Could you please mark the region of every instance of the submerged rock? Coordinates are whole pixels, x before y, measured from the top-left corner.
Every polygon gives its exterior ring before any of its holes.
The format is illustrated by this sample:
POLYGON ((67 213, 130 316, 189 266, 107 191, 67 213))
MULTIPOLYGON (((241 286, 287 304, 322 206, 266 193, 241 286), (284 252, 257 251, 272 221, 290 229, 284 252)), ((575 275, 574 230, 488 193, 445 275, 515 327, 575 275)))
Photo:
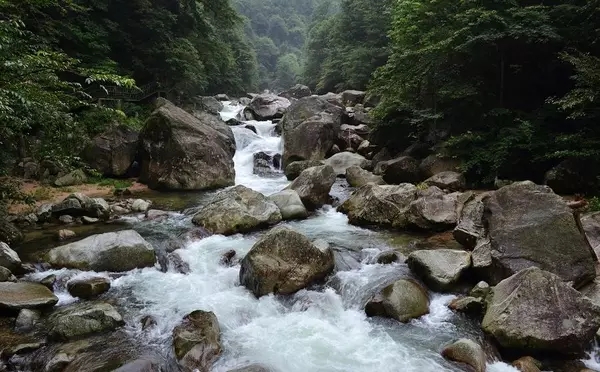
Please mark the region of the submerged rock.
POLYGON ((508 349, 526 350, 528 352, 554 352, 561 353, 580 352, 592 341, 596 332, 600 326, 600 308, 587 299, 580 293, 564 282, 559 276, 535 267, 522 270, 497 284, 494 288, 482 324, 482 329, 493 336, 500 345, 508 349))
POLYGON ((306 287, 312 283, 325 277, 332 272, 334 265, 333 253, 329 247, 317 246, 302 234, 285 227, 277 227, 268 232, 264 237, 255 244, 241 262, 240 275, 240 283, 250 290, 258 297, 271 293, 280 294, 290 294, 306 287))
POLYGON ((277 205, 269 200, 262 194, 246 187, 241 184, 230 189, 221 192, 216 195, 211 202, 201 209, 193 218, 193 223, 203 227, 215 234, 220 234, 229 235, 242 232, 248 232, 263 227, 273 225, 281 221, 282 217, 281 213, 277 205))
POLYGON ((450 291, 456 287, 465 271, 469 269, 471 265, 471 256, 469 252, 457 250, 443 249, 435 250, 423 250, 412 252, 408 257, 407 263, 410 269, 425 282, 428 287, 435 291, 450 291))
POLYGON ((122 231, 100 234, 91 236, 79 241, 75 242, 52 249, 48 254, 48 261, 52 266, 60 268, 64 267, 84 270, 120 272, 127 271, 137 268, 150 267, 154 265, 156 259, 153 247, 134 230, 126 230, 122 231))
POLYGON ((268 199, 275 203, 280 210, 283 220, 304 219, 308 217, 308 213, 298 194, 295 190, 284 190, 268 197, 268 199))
POLYGON ((285 189, 288 190, 293 190, 297 192, 300 198, 307 209, 312 210, 316 209, 330 202, 330 197, 329 193, 336 179, 336 175, 332 167, 327 165, 314 167, 305 170, 285 189))
POLYGON ((379 316, 392 318, 401 322, 405 322, 429 313, 429 299, 426 290, 420 285, 413 280, 401 279, 383 289, 382 291, 368 302, 365 308, 366 316, 379 316))
POLYGON ((461 339, 444 348, 441 353, 444 358, 454 361, 467 364, 468 366, 472 367, 475 372, 486 372, 486 356, 482 347, 477 343, 471 340, 465 339, 461 339))
POLYGON ((220 329, 217 318, 214 313, 197 310, 185 316, 182 323, 173 329, 173 345, 176 358, 179 365, 183 372, 191 372, 195 371, 208 372, 213 364, 222 352, 222 347, 220 339, 220 329))
POLYGON ((38 283, 24 282, 12 283, 14 282, 2 282, 0 285, 0 308, 13 310, 47 308, 54 306, 58 302, 58 298, 46 287, 38 283))
POLYGON ((113 330, 124 324, 123 319, 114 307, 108 303, 98 302, 85 302, 68 305, 57 310, 48 318, 48 327, 49 337, 56 340, 68 340, 87 335, 97 333, 113 330))

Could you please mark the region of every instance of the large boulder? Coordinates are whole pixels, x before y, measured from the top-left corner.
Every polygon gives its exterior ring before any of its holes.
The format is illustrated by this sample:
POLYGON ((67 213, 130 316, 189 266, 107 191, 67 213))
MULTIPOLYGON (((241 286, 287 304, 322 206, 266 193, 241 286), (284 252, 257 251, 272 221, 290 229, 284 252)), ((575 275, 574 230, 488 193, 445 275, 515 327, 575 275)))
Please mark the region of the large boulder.
POLYGON ((195 371, 208 372, 213 364, 222 352, 222 346, 220 338, 220 329, 218 321, 214 313, 198 310, 185 316, 181 324, 175 327, 173 331, 173 345, 176 358, 179 365, 183 372, 191 372, 195 371))
POLYGON ((199 120, 204 124, 209 126, 217 131, 227 138, 228 151, 233 154, 236 150, 236 146, 235 137, 231 128, 226 122, 222 120, 220 116, 208 112, 202 111, 194 111, 193 116, 199 120))
POLYGON ((21 272, 22 268, 22 263, 20 258, 18 254, 13 250, 9 246, 9 245, 3 242, 0 242, 0 266, 4 267, 12 272, 17 273, 21 272))
POLYGON ((330 151, 338 138, 344 110, 340 107, 330 103, 326 100, 317 96, 309 96, 292 103, 282 121, 284 149, 283 158, 283 164, 286 166, 292 162, 300 160, 323 160, 330 151))
POLYGON ((23 241, 24 237, 23 233, 11 222, 4 217, 0 216, 0 242, 4 242, 10 244, 19 243, 23 241))
POLYGON ((375 225, 388 227, 405 228, 408 224, 406 213, 410 205, 417 197, 417 189, 413 184, 390 185, 383 185, 367 184, 354 191, 346 202, 339 207, 340 212, 347 214, 350 222, 355 225, 375 225))
POLYGON ((466 181, 464 175, 460 173, 449 171, 440 172, 424 181, 425 184, 429 186, 435 186, 445 190, 456 191, 463 191, 466 187, 466 181))
POLYGON ((211 114, 218 115, 220 111, 222 111, 225 105, 215 97, 207 96, 198 96, 193 98, 190 106, 186 108, 193 112, 197 111, 210 113, 211 114))
POLYGON ((359 188, 367 184, 383 185, 385 182, 381 176, 374 175, 374 174, 357 166, 351 166, 346 169, 346 179, 349 185, 356 188, 359 188))
POLYGON ((459 172, 462 164, 460 160, 454 158, 448 157, 438 154, 433 154, 426 157, 420 164, 419 168, 423 177, 428 178, 432 177, 437 174, 448 171, 459 172))
POLYGON ((413 158, 409 156, 402 156, 391 160, 378 162, 373 173, 382 176, 385 182, 392 184, 411 183, 415 184, 422 180, 419 169, 419 163, 413 158))
POLYGON ((304 170, 313 167, 324 165, 324 162, 317 160, 304 160, 302 161, 295 161, 288 164, 285 168, 285 174, 287 179, 291 181, 295 180, 304 170))
POLYGON ((247 366, 230 370, 227 372, 272 372, 272 370, 265 366, 258 364, 253 364, 247 366))
POLYGON ((69 186, 80 185, 87 182, 87 176, 83 170, 78 169, 70 172, 58 178, 54 181, 54 185, 58 187, 64 187, 69 186))
POLYGON ((254 119, 261 121, 274 119, 283 117, 284 114, 290 105, 290 101, 286 98, 269 93, 266 93, 255 96, 245 110, 252 112, 254 119))
POLYGON ((308 213, 298 194, 295 190, 284 190, 268 197, 268 199, 277 205, 280 210, 283 220, 299 219, 303 219, 308 217, 308 213))
POLYGON ((260 228, 276 224, 282 220, 281 212, 275 203, 271 202, 262 194, 246 187, 241 184, 227 190, 219 192, 216 196, 193 217, 193 223, 206 229, 215 234, 231 235, 236 233, 247 232, 260 228))
POLYGON ((450 291, 456 287, 460 280, 471 265, 471 256, 469 252, 457 250, 443 249, 435 250, 421 250, 412 252, 409 256, 407 262, 410 269, 419 277, 423 280, 428 287, 435 291, 450 291))
POLYGON ((84 302, 80 303, 75 303, 61 308, 52 313, 48 320, 48 333, 50 338, 57 340, 71 340, 83 336, 113 330, 124 324, 123 318, 119 313, 111 304, 100 302, 84 302))
POLYGON ((240 275, 240 283, 246 287, 258 297, 271 293, 280 294, 291 294, 310 285, 310 284, 327 276, 334 269, 334 258, 332 250, 328 247, 313 244, 307 237, 295 231, 285 227, 277 227, 269 232, 255 244, 241 262, 240 275))
POLYGON ((296 85, 289 89, 279 94, 279 96, 283 97, 289 100, 292 99, 298 99, 310 96, 312 95, 312 93, 309 87, 305 85, 297 84, 296 85))
POLYGON ((45 286, 37 283, 27 282, 19 282, 15 283, 11 282, 0 282, 0 309, 8 309, 12 310, 29 309, 46 308, 54 306, 58 302, 58 298, 45 286))
POLYGON ((306 169, 285 189, 287 190, 293 190, 297 192, 300 198, 307 209, 312 210, 316 209, 330 202, 330 197, 329 193, 336 179, 336 175, 334 169, 330 166, 325 165, 306 169))
POLYGON ((473 252, 473 266, 491 284, 495 284, 523 269, 534 266, 558 275, 564 280, 572 283, 577 287, 595 278, 595 255, 577 226, 571 210, 563 199, 546 186, 540 186, 528 181, 512 184, 494 192, 483 199, 484 208, 483 223, 486 227, 485 235, 479 239, 476 247, 473 252))
POLYGON ((589 345, 600 325, 600 308, 587 299, 558 276, 534 266, 521 271, 497 284, 494 288, 482 324, 483 330, 492 335, 499 344, 505 348, 534 352, 544 352, 561 353, 580 352, 589 345))
POLYGON ((349 152, 340 152, 325 160, 324 163, 331 166, 334 170, 337 176, 345 176, 347 169, 353 166, 357 166, 361 167, 365 165, 367 161, 364 157, 358 154, 353 153, 349 152))
POLYGON ((576 159, 568 159, 563 161, 545 173, 544 183, 553 189, 553 191, 559 194, 571 194, 585 192, 596 192, 600 186, 598 166, 598 162, 590 161, 584 161, 576 159))
POLYGON ((53 266, 59 268, 63 267, 84 270, 120 272, 128 271, 137 268, 150 267, 154 265, 156 260, 154 248, 134 230, 125 230, 123 231, 106 233, 91 236, 76 242, 54 248, 48 253, 48 262, 53 266))
POLYGON ((430 230, 445 230, 453 228, 457 223, 460 193, 447 194, 438 188, 434 186, 418 192, 418 199, 411 203, 407 213, 407 217, 411 225, 417 229, 430 230))
POLYGON ((468 339, 461 339, 443 348, 441 353, 443 357, 452 361, 463 363, 471 367, 474 372, 486 372, 486 355, 480 344, 468 339))
POLYGON ((341 99, 343 104, 347 106, 354 106, 357 104, 362 104, 364 101, 367 92, 355 90, 346 90, 341 93, 341 99))
POLYGON ((80 193, 75 193, 68 196, 59 203, 54 205, 52 208, 52 213, 54 217, 59 217, 67 215, 70 216, 86 216, 95 218, 106 219, 110 218, 110 207, 104 199, 100 198, 92 198, 80 193))
POLYGON ((141 168, 140 180, 154 189, 177 190, 196 190, 211 189, 233 185, 235 176, 234 167, 232 157, 235 151, 235 146, 230 137, 218 131, 208 124, 200 120, 169 102, 165 100, 160 107, 152 113, 146 122, 140 134, 140 140, 141 148, 140 152, 141 168))
POLYGON ((119 177, 126 176, 131 166, 136 159, 138 144, 139 132, 132 129, 124 125, 119 125, 108 130, 94 137, 91 142, 85 149, 83 153, 83 157, 90 166, 106 176, 113 177, 119 177))
POLYGON ((429 313, 429 298, 426 289, 416 282, 408 279, 401 279, 386 287, 368 302, 365 308, 366 316, 380 316, 392 318, 401 322, 405 322, 429 313))

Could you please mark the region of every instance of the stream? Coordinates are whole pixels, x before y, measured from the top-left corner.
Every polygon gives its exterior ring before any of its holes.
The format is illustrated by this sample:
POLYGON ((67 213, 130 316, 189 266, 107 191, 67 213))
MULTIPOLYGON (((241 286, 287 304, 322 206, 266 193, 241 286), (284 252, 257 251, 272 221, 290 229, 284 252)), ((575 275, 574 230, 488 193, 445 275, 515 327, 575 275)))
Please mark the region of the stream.
MULTIPOLYGON (((454 295, 431 294, 430 314, 406 324, 387 319, 366 317, 363 308, 370 296, 397 279, 411 275, 404 263, 385 265, 375 264, 374 258, 380 252, 397 248, 398 233, 364 229, 350 225, 346 217, 331 206, 325 206, 307 220, 283 223, 313 239, 326 239, 335 250, 336 272, 325 283, 286 297, 269 295, 258 299, 238 283, 239 264, 228 268, 220 263, 221 255, 234 248, 238 257, 243 257, 264 232, 226 237, 214 236, 192 243, 177 251, 192 271, 186 275, 171 271, 164 273, 156 268, 135 270, 113 279, 111 290, 104 296, 113 299, 126 320, 125 333, 144 351, 163 358, 168 371, 178 371, 173 361, 171 338, 173 329, 185 315, 195 310, 213 311, 220 322, 224 353, 213 366, 213 372, 224 372, 258 362, 279 372, 417 372, 463 371, 460 367, 443 359, 439 353, 445 344, 458 338, 467 337, 484 342, 478 325, 449 310, 446 305, 454 295), (154 316, 158 324, 149 330, 142 331, 141 320, 146 315, 154 316)), ((290 183, 281 172, 267 178, 253 174, 253 154, 262 150, 269 154, 282 153, 282 140, 274 135, 274 123, 251 121, 258 134, 242 126, 232 127, 238 148, 235 157, 236 182, 268 195, 279 191, 290 183)), ((125 227, 135 229, 159 250, 163 249, 166 240, 192 227, 190 213, 173 213, 164 221, 145 221, 140 215, 124 218, 125 227)), ((332 194, 343 201, 352 191, 341 178, 334 186, 332 194)), ((244 107, 225 102, 225 108, 221 114, 224 120, 235 117, 244 107)), ((497 362, 487 365, 490 372, 518 371, 505 363, 497 362)), ((59 283, 57 290, 61 305, 76 301, 59 283)), ((42 277, 54 272, 60 278, 70 277, 77 273, 72 270, 52 270, 35 274, 42 277)), ((206 203, 214 193, 198 193, 196 207, 206 203)))

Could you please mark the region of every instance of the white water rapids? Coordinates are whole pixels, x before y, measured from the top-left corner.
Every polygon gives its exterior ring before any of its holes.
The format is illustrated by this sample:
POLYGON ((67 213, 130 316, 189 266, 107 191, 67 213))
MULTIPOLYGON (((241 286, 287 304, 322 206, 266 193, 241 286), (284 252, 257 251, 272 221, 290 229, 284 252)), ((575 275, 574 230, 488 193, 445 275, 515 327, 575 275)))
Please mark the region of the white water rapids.
MULTIPOLYGON (((314 239, 321 238, 329 241, 336 253, 337 272, 323 285, 286 297, 267 296, 257 299, 238 282, 239 265, 227 268, 219 262, 222 254, 232 249, 242 258, 262 233, 231 236, 213 236, 191 244, 177 251, 190 267, 191 273, 185 275, 170 271, 164 273, 155 268, 135 270, 113 281, 108 298, 118 298, 119 308, 125 316, 127 332, 140 343, 147 345, 162 355, 171 355, 171 332, 185 315, 195 310, 207 310, 215 312, 221 327, 224 353, 212 368, 216 372, 223 372, 253 363, 259 363, 279 372, 422 372, 461 371, 460 367, 445 360, 439 354, 445 344, 460 337, 481 338, 477 326, 450 311, 446 305, 454 296, 433 294, 429 314, 405 325, 389 319, 367 318, 363 310, 365 301, 380 288, 409 273, 404 264, 379 265, 370 263, 377 253, 391 248, 383 233, 359 228, 348 224, 346 216, 327 206, 307 220, 286 224, 314 239), (139 319, 149 314, 157 320, 157 326, 149 331, 142 331, 139 319)), ((281 139, 273 135, 274 124, 267 122, 248 122, 257 128, 258 135, 242 127, 233 127, 238 148, 234 158, 237 184, 243 184, 267 195, 279 191, 289 183, 284 177, 262 178, 253 174, 253 153, 262 151, 272 154, 281 151, 281 139)), ((131 226, 146 236, 149 231, 166 230, 192 225, 187 217, 177 215, 164 222, 144 222, 132 218, 131 226)), ((243 107, 226 103, 222 115, 225 120, 235 116, 243 107)), ((489 372, 518 371, 506 364, 499 362, 488 365, 489 372)), ((65 292, 60 295, 63 304, 74 300, 65 292)))

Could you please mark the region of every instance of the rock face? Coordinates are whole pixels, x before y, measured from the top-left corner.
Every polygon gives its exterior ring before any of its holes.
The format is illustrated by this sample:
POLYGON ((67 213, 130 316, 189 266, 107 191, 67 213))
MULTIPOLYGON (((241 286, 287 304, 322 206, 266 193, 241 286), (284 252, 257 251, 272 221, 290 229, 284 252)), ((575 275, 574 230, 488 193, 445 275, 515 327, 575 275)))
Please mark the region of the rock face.
POLYGON ((313 167, 324 165, 323 161, 315 160, 306 160, 304 161, 295 161, 289 164, 285 168, 285 174, 287 179, 291 181, 295 180, 304 170, 313 167))
POLYGON ((17 273, 21 271, 22 265, 21 259, 16 252, 9 247, 9 245, 3 242, 0 242, 0 266, 2 266, 13 272, 17 273))
POLYGON ((291 104, 287 98, 277 96, 269 93, 261 94, 253 98, 247 108, 253 115, 255 119, 260 121, 269 120, 282 117, 291 104))
POLYGON ((365 310, 368 316, 380 316, 392 318, 402 322, 407 322, 412 319, 429 313, 429 299, 426 290, 417 283, 411 280, 405 279, 401 279, 383 289, 380 294, 377 295, 367 303, 365 310))
POLYGON ((412 202, 407 213, 407 217, 411 225, 419 229, 428 230, 444 230, 453 228, 457 222, 457 209, 459 205, 459 193, 446 194, 441 190, 434 186, 418 192, 418 199, 412 202))
POLYGON ((153 247, 134 230, 123 230, 125 231, 113 232, 90 236, 82 240, 54 248, 48 254, 48 261, 52 266, 60 268, 64 267, 85 270, 120 272, 128 271, 137 268, 150 267, 154 265, 156 259, 153 247))
POLYGON ((310 96, 312 95, 312 93, 309 87, 304 85, 298 84, 296 84, 296 85, 286 91, 283 92, 279 95, 289 100, 290 99, 298 99, 310 96))
POLYGON ((217 318, 214 313, 197 310, 184 317, 183 322, 173 330, 173 343, 176 359, 182 371, 187 372, 199 371, 202 372, 208 372, 213 364, 222 352, 222 347, 220 339, 220 329, 217 318))
POLYGON ((107 303, 99 302, 85 302, 68 305, 57 310, 49 317, 48 324, 49 337, 56 340, 69 340, 86 335, 108 331, 115 329, 124 323, 122 317, 113 306, 107 303))
POLYGON ((442 352, 442 356, 447 359, 458 362, 467 364, 468 366, 472 367, 475 372, 486 372, 486 356, 484 351, 480 345, 472 340, 465 339, 461 339, 445 347, 442 352))
POLYGON ((530 352, 552 352, 565 353, 582 351, 593 338, 600 325, 600 308, 566 283, 558 276, 535 267, 531 267, 523 270, 497 284, 493 289, 492 296, 482 323, 483 330, 493 336, 500 345, 508 349, 524 349, 530 352))
POLYGON ((84 151, 84 158, 89 165, 106 176, 113 177, 119 177, 126 176, 131 166, 135 160, 138 148, 138 143, 139 133, 123 125, 119 125, 93 138, 91 142, 84 151))
POLYGON ((358 154, 353 153, 349 152, 343 152, 336 154, 324 161, 325 165, 330 165, 334 170, 337 176, 345 176, 347 169, 353 166, 362 166, 368 161, 364 157, 358 154))
POLYGON ((268 199, 277 205, 280 210, 283 220, 299 219, 303 219, 308 217, 308 213, 298 194, 295 190, 284 190, 280 192, 272 195, 268 199))
POLYGON ((409 255, 407 263, 410 269, 425 282, 430 289, 437 291, 450 291, 456 286, 465 272, 471 265, 471 257, 469 252, 457 250, 441 249, 435 250, 422 250, 413 252, 409 255))
POLYGON ((485 236, 479 240, 473 254, 473 266, 488 279, 489 284, 494 284, 523 269, 534 266, 559 275, 563 280, 573 282, 576 287, 592 280, 595 276, 595 256, 577 227, 571 211, 563 199, 552 192, 550 188, 525 181, 506 186, 483 199, 484 209, 483 225, 487 227, 485 236))
POLYGON ((284 167, 292 162, 302 160, 323 160, 335 144, 340 132, 341 121, 345 111, 340 107, 330 103, 326 100, 317 96, 309 96, 292 103, 282 121, 284 149, 283 158, 284 167))
POLYGON ((340 211, 347 214, 351 223, 357 225, 378 225, 382 226, 402 228, 408 225, 406 214, 411 203, 416 199, 417 193, 417 188, 413 185, 409 184, 395 185, 381 185, 368 184, 356 190, 347 201, 342 204, 339 208, 340 211))
POLYGON ((147 120, 140 134, 141 151, 140 149, 141 169, 140 180, 148 184, 150 188, 168 190, 196 190, 211 189, 233 185, 235 176, 234 167, 232 157, 235 150, 235 145, 229 137, 181 109, 166 101, 147 120))
POLYGON ((375 168, 374 173, 383 177, 384 181, 390 184, 413 183, 413 184, 418 183, 421 179, 418 162, 413 158, 409 156, 401 156, 401 157, 386 161, 378 162, 375 168))
POLYGON ((316 209, 330 202, 330 198, 329 193, 336 179, 336 175, 332 167, 327 165, 305 169, 285 190, 293 190, 297 192, 300 198, 307 209, 312 210, 316 209))
POLYGON ((359 188, 369 183, 377 185, 382 185, 386 183, 381 176, 374 175, 374 174, 357 166, 352 166, 346 169, 346 179, 349 185, 353 187, 359 188))
POLYGON ((317 246, 302 234, 285 227, 279 227, 272 230, 256 243, 241 262, 240 277, 240 283, 250 290, 258 297, 271 293, 282 294, 290 294, 306 287, 312 283, 325 277, 332 272, 334 265, 333 253, 329 247, 317 246))
POLYGON ((54 306, 58 302, 58 298, 46 287, 38 283, 22 282, 15 283, 9 282, 2 282, 0 285, 0 309, 9 309, 13 310, 28 309, 46 308, 54 306))
POLYGON ((193 217, 193 223, 202 227, 215 234, 220 234, 229 235, 242 232, 248 232, 263 227, 276 224, 282 220, 281 212, 275 203, 271 202, 262 194, 244 186, 239 185, 219 193, 204 207, 193 217))
POLYGON ((448 171, 440 172, 423 182, 429 186, 435 186, 441 189, 455 191, 463 191, 466 187, 466 181, 464 175, 456 172, 448 171))
POLYGON ((94 298, 106 292, 110 289, 111 284, 109 279, 104 277, 89 277, 91 278, 76 279, 70 280, 67 284, 67 288, 69 292, 72 296, 77 297, 84 299, 89 299, 94 298))

